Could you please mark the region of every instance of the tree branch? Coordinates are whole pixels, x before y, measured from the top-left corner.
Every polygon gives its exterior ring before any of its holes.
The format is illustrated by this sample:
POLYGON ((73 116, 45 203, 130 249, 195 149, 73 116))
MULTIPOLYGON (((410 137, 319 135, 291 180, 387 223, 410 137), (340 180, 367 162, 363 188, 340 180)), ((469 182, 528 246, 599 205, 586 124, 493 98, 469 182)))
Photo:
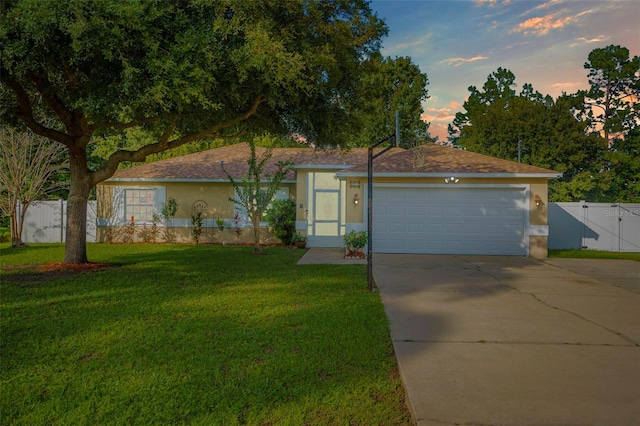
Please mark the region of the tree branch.
POLYGON ((206 137, 223 137, 218 132, 241 122, 249 118, 256 112, 258 107, 263 101, 262 96, 258 96, 254 101, 250 108, 244 113, 232 119, 223 122, 202 131, 180 137, 169 142, 169 140, 175 128, 177 118, 174 118, 164 131, 159 142, 146 145, 134 151, 120 150, 113 153, 109 158, 106 165, 101 169, 92 172, 92 185, 95 185, 111 177, 116 171, 119 164, 124 161, 137 162, 141 162, 145 161, 147 156, 182 146, 188 143, 196 141, 206 137))
POLYGON ((155 116, 153 117, 146 117, 139 120, 136 120, 125 123, 104 122, 94 123, 88 127, 93 131, 102 128, 111 128, 117 130, 127 130, 125 129, 136 127, 143 124, 159 121, 162 118, 159 116, 155 116))
POLYGON ((49 107, 56 115, 65 126, 68 132, 71 132, 74 127, 74 116, 73 111, 69 110, 58 97, 47 90, 43 81, 39 78, 32 74, 28 74, 28 78, 32 81, 39 93, 43 98, 49 107))
POLYGON ((68 146, 72 143, 71 137, 67 134, 42 125, 35 120, 31 103, 29 99, 29 96, 24 88, 17 82, 13 80, 9 80, 7 83, 8 87, 15 93, 18 100, 18 106, 16 109, 16 116, 31 130, 36 134, 53 140, 68 146))

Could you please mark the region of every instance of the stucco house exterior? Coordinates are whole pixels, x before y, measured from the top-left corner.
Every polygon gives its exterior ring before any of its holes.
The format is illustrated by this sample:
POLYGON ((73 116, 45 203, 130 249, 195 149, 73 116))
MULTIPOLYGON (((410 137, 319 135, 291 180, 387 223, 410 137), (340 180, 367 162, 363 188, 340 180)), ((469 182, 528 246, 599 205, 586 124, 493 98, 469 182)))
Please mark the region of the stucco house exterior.
MULTIPOLYGON (((547 205, 548 179, 560 177, 559 172, 433 144, 411 149, 393 148, 374 160, 373 172, 373 215, 374 251, 384 253, 476 254, 546 257, 548 236, 547 205)), ((224 170, 239 180, 247 172, 248 144, 241 143, 121 170, 97 187, 98 214, 97 241, 113 238, 113 230, 129 225, 133 216, 136 228, 150 226, 153 212, 158 214, 169 197, 175 199, 179 207, 171 224, 178 242, 191 242, 191 215, 195 208, 204 209, 206 220, 202 242, 217 243, 251 242, 250 222, 229 199, 235 194, 224 170), (218 231, 214 219, 224 219, 226 229, 218 231), (244 229, 239 236, 234 232, 236 227, 244 229)), ((278 161, 293 161, 293 170, 283 182, 276 198, 291 198, 296 204, 296 229, 308 236, 308 247, 342 247, 344 234, 352 229, 364 231, 367 227, 367 149, 316 149, 306 148, 275 148, 267 166, 269 172, 278 161)), ((265 242, 277 242, 264 222, 262 237, 265 242)), ((258 156, 265 149, 257 148, 258 156)))

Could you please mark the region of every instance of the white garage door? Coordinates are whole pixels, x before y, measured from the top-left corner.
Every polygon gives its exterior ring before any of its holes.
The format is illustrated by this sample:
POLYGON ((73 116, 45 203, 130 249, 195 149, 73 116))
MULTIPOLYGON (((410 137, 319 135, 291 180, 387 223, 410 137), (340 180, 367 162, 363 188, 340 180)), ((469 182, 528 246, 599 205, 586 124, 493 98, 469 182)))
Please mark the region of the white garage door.
POLYGON ((525 196, 523 188, 431 188, 375 187, 374 192, 373 248, 375 252, 388 253, 459 254, 515 255, 525 255, 524 227, 525 223, 525 196))

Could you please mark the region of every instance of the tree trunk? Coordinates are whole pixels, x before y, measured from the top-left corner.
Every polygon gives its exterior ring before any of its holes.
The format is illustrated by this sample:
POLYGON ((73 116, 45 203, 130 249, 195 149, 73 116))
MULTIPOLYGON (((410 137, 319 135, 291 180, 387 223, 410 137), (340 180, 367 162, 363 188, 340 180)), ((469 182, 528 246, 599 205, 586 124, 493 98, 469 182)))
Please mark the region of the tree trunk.
POLYGON ((13 213, 10 217, 11 242, 11 248, 22 247, 25 245, 21 238, 21 233, 18 233, 18 220, 17 215, 16 208, 14 208, 13 213))
POLYGON ((26 203, 21 203, 21 209, 20 214, 17 218, 17 230, 16 234, 18 242, 16 246, 23 246, 26 244, 22 241, 21 237, 23 232, 24 222, 27 210, 30 205, 29 201, 26 203))
POLYGON ((255 215, 259 217, 254 217, 252 221, 253 223, 254 240, 255 244, 254 251, 255 254, 263 254, 263 252, 260 245, 260 215, 255 215))
POLYGON ((91 188, 92 188, 90 172, 86 166, 86 162, 84 155, 80 156, 75 156, 71 154, 70 162, 71 180, 69 196, 67 204, 67 222, 64 264, 79 264, 88 263, 88 259, 86 249, 86 228, 87 204, 91 188))

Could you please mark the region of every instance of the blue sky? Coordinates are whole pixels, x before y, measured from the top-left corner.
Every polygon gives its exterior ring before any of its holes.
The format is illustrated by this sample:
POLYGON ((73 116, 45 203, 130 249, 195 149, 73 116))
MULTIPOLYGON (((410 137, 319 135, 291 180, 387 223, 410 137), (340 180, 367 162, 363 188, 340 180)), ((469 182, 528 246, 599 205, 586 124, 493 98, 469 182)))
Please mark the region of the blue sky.
POLYGON ((587 71, 583 67, 591 50, 613 44, 628 47, 632 56, 640 54, 640 0, 599 1, 587 0, 551 0, 547 1, 511 0, 478 0, 474 1, 452 0, 372 0, 371 7, 389 26, 389 34, 383 41, 382 53, 386 56, 408 56, 428 75, 430 99, 424 102, 425 118, 431 122, 431 134, 446 140, 446 127, 457 111, 461 111, 471 85, 481 87, 489 75, 499 67, 510 69, 515 74, 518 92, 524 83, 531 83, 536 91, 558 97, 563 91, 571 93, 588 88, 587 71))

